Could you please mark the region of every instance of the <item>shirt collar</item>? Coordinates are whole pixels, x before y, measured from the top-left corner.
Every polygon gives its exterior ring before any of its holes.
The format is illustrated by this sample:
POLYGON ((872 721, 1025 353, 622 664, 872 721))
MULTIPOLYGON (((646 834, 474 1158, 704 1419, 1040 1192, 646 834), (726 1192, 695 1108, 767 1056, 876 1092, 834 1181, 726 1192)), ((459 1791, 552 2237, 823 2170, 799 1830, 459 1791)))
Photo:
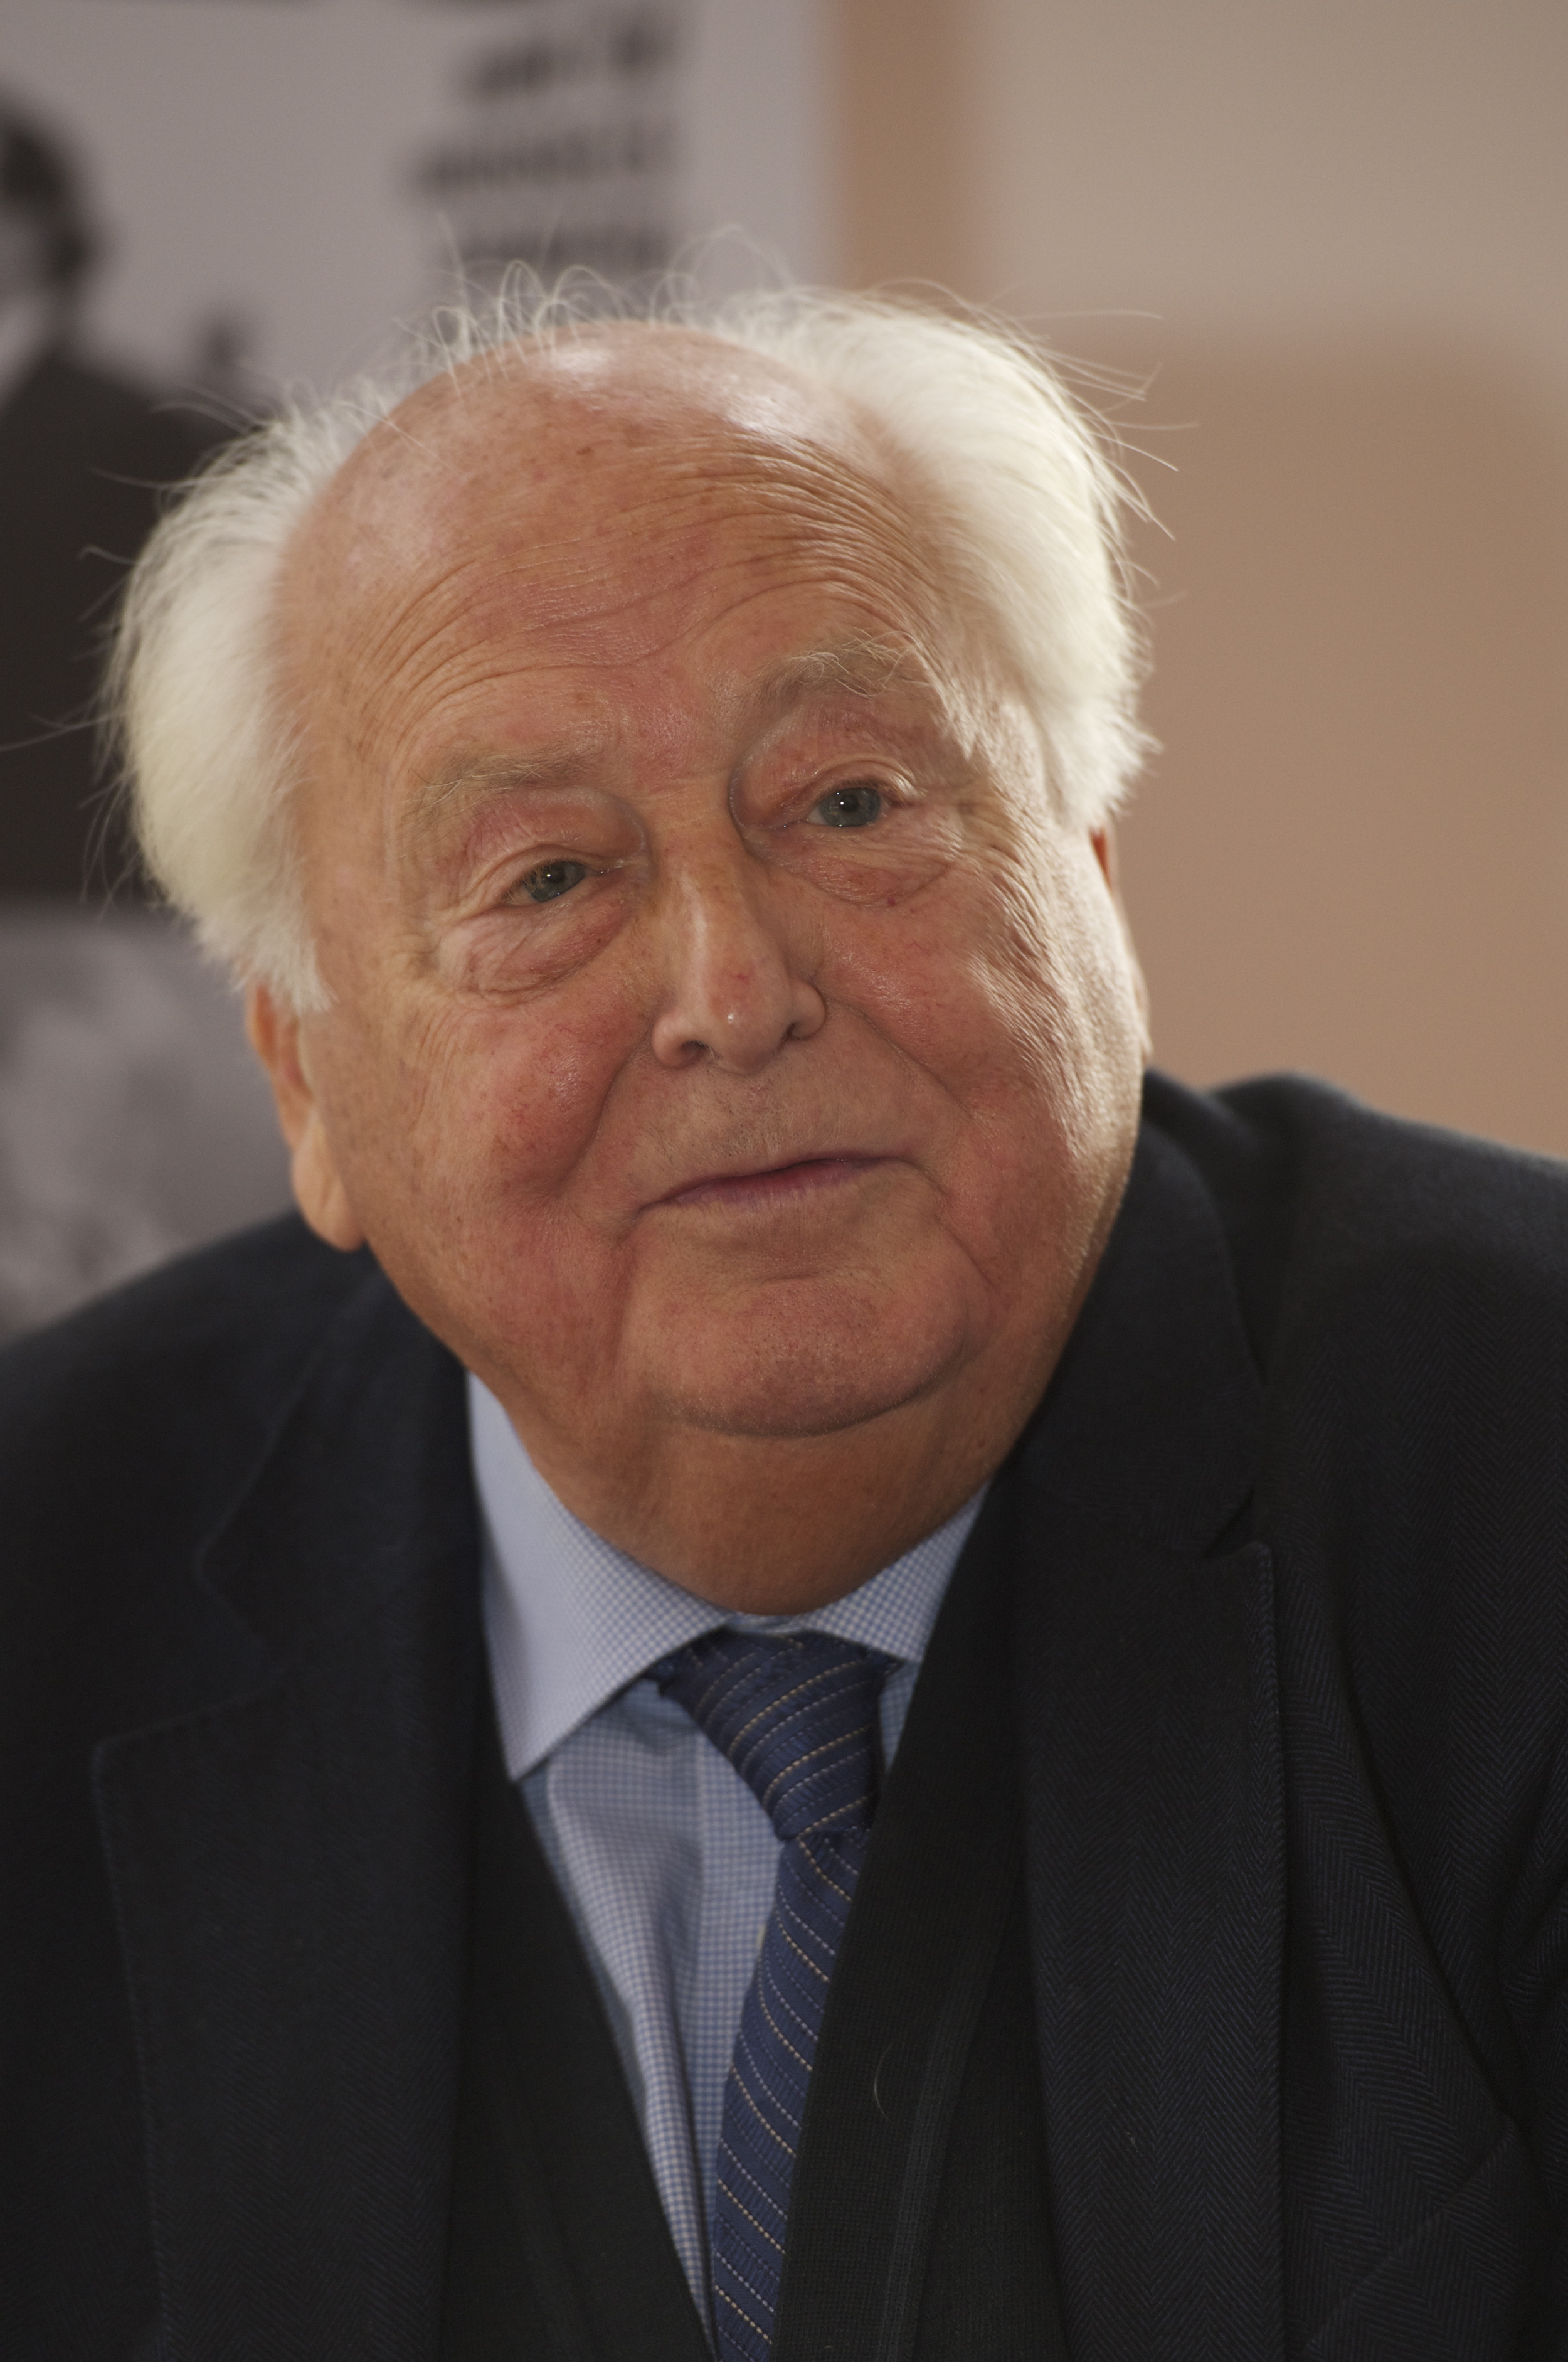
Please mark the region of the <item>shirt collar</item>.
POLYGON ((944 1590, 981 1504, 979 1493, 941 1528, 850 1594, 823 1608, 799 1617, 745 1617, 713 1607, 634 1561, 583 1525, 556 1496, 536 1469, 497 1399, 470 1374, 468 1382, 471 1457, 484 1536, 484 1613, 502 1745, 511 1777, 522 1778, 620 1692, 671 1650, 724 1624, 762 1630, 819 1629, 877 1650, 904 1663, 921 1661, 944 1590))

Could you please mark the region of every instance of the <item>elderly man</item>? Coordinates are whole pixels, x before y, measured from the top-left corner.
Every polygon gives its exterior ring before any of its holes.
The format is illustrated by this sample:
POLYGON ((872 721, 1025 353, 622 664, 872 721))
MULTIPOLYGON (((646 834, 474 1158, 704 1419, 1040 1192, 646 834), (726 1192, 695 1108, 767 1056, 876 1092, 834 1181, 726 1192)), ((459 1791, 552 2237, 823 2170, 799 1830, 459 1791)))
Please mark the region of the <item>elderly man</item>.
POLYGON ((1568 2170, 1562 1175, 1379 1120, 1308 1084, 1264 1084, 1207 1100, 1143 1076, 1143 997, 1115 895, 1107 816, 1139 755, 1107 468, 1040 361, 982 329, 875 304, 790 296, 681 322, 500 318, 388 386, 278 424, 221 465, 162 529, 130 592, 117 674, 149 860, 248 988, 251 1035, 274 1083, 303 1216, 191 1260, 12 1352, 4 1366, 11 1907, 5 2352, 79 2356, 781 2359, 1467 2362, 1564 2351, 1559 2231, 1568 2170))

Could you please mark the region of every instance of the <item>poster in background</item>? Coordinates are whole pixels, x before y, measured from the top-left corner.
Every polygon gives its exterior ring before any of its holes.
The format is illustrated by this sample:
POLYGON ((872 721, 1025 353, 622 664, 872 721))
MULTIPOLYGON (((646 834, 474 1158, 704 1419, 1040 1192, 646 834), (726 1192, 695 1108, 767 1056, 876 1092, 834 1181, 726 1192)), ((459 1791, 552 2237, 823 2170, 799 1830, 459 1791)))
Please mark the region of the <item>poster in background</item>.
POLYGON ((821 0, 0 0, 0 115, 31 126, 94 249, 91 264, 45 303, 6 269, 6 231, 39 222, 37 156, 0 188, 0 1338, 32 1325, 182 1249, 286 1203, 286 1165, 264 1085, 243 1054, 234 999, 157 912, 138 908, 93 767, 94 646, 154 503, 149 479, 182 474, 211 441, 271 407, 282 389, 326 389, 377 359, 393 321, 418 318, 463 286, 487 291, 516 259, 550 280, 578 266, 619 285, 693 265, 710 288, 827 271, 831 229, 821 0))
MULTIPOLYGON (((661 268, 708 232, 734 228, 802 279, 826 273, 832 240, 823 0, 0 0, 0 89, 39 106, 78 146, 114 247, 86 323, 94 345, 152 374, 182 381, 241 368, 260 379, 331 382, 373 353, 390 319, 419 313, 450 291, 456 268, 484 275, 501 257, 520 256, 550 273, 579 261, 617 279, 661 268)), ((722 264, 733 276, 753 267, 737 248, 722 264)))

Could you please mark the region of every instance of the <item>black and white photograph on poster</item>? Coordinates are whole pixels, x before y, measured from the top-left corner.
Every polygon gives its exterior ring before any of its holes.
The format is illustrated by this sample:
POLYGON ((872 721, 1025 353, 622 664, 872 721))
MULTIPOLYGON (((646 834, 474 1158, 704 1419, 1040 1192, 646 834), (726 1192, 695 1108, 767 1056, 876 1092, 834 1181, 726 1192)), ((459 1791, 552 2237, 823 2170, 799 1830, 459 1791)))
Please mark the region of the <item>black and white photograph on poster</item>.
POLYGON ((550 281, 577 271, 622 291, 688 263, 725 285, 777 270, 820 275, 828 237, 820 0, 0 0, 0 1335, 33 1323, 162 1256, 284 1201, 283 1155, 260 1080, 225 1049, 238 1024, 227 990, 148 900, 93 726, 104 644, 118 586, 171 486, 294 388, 325 390, 380 353, 391 321, 417 321, 458 287, 491 291, 517 264, 550 281), (143 1153, 147 1106, 169 1131, 164 1153, 143 1153), (50 1065, 39 1043, 76 1045, 50 1065))

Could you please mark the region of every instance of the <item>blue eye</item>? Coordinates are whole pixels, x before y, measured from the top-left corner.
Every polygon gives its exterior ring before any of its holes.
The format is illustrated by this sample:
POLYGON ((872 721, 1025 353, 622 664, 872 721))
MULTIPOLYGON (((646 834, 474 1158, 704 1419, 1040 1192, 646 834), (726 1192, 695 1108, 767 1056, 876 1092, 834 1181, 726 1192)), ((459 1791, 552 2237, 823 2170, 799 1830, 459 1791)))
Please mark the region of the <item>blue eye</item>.
POLYGON ((883 799, 879 790, 868 782, 854 782, 830 791, 820 800, 814 809, 819 819, 827 825, 838 828, 862 828, 876 821, 882 811, 883 799))
POLYGON ((534 902, 540 903, 550 901, 569 892, 584 879, 588 872, 585 865, 573 861, 558 861, 541 866, 526 874, 520 882, 522 889, 534 902))

